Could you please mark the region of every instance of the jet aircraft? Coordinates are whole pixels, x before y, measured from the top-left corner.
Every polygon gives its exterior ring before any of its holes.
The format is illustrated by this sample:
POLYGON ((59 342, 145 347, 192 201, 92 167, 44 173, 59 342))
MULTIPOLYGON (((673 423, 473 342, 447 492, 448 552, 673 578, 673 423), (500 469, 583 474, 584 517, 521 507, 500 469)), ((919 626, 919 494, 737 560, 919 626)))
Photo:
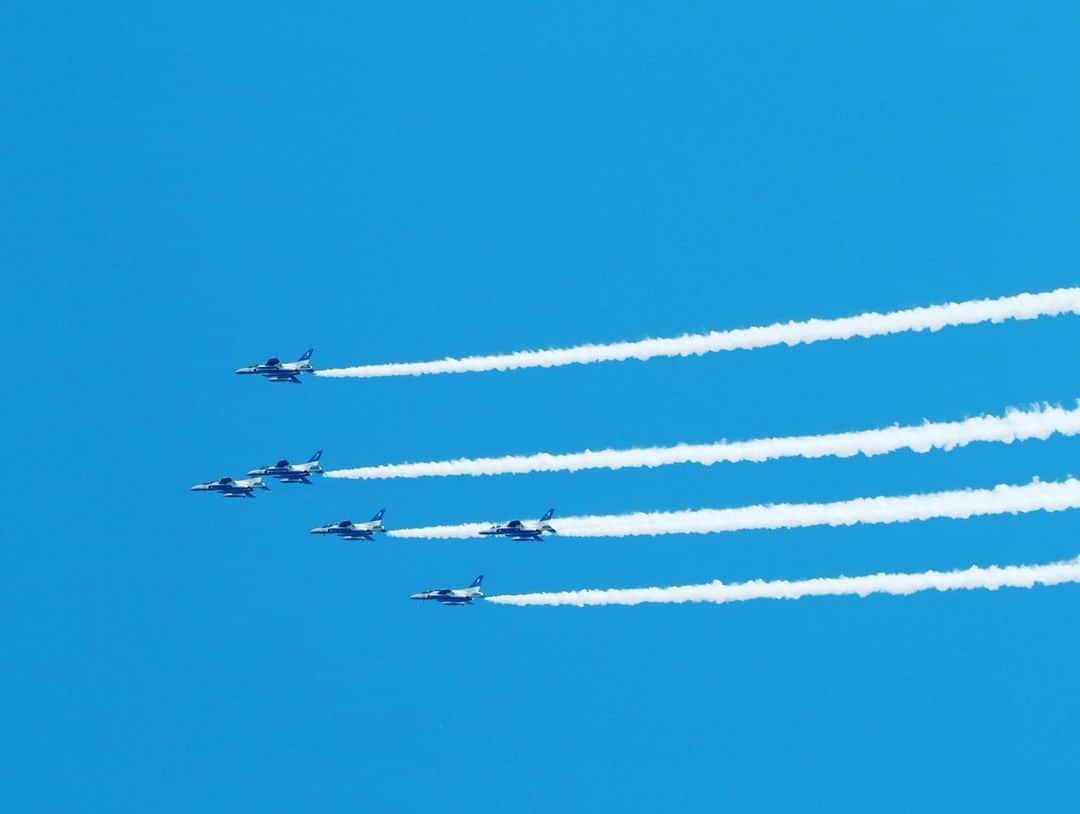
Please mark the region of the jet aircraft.
POLYGON ((369 522, 355 523, 348 520, 344 520, 338 523, 311 529, 310 534, 326 534, 335 535, 345 540, 360 540, 369 541, 373 540, 374 534, 387 532, 381 521, 386 509, 380 509, 369 522))
POLYGON ((424 592, 411 595, 410 600, 432 600, 445 605, 458 605, 471 604, 474 599, 484 598, 481 589, 483 575, 479 575, 467 588, 457 589, 432 589, 424 592))
POLYGON ((298 483, 311 484, 310 476, 314 474, 323 474, 324 472, 319 463, 323 450, 317 450, 306 463, 296 464, 290 464, 288 460, 282 459, 273 464, 249 471, 247 475, 255 477, 269 477, 277 479, 280 483, 298 483))
POLYGON ((219 493, 229 498, 255 498, 254 489, 270 490, 260 478, 246 479, 234 479, 230 477, 224 477, 218 480, 192 486, 191 491, 206 491, 219 493))
POLYGON ((478 533, 485 536, 504 536, 519 541, 538 540, 545 534, 556 534, 556 530, 547 522, 552 518, 554 511, 552 507, 536 522, 523 522, 519 520, 512 520, 502 525, 495 525, 478 533))
POLYGON ((239 368, 234 372, 239 375, 262 375, 272 382, 282 382, 301 383, 300 374, 306 372, 311 373, 314 369, 310 361, 314 349, 307 349, 297 362, 290 362, 282 363, 277 357, 272 357, 262 364, 239 368))

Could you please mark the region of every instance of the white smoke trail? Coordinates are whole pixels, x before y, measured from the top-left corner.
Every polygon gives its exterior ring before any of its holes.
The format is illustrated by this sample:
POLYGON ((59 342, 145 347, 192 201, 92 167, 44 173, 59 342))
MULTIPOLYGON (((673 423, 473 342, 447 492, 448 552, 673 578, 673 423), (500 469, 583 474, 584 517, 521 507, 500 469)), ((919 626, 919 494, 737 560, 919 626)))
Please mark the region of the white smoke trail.
POLYGON ((859 577, 820 578, 796 581, 768 581, 758 580, 730 585, 717 581, 708 584, 630 589, 582 590, 562 592, 488 596, 487 601, 499 604, 522 606, 535 605, 545 606, 568 605, 574 606, 631 605, 646 603, 677 603, 698 602, 725 603, 761 599, 798 599, 809 596, 866 596, 877 593, 904 596, 928 590, 944 591, 985 589, 994 590, 1005 587, 1028 588, 1080 582, 1080 558, 1071 561, 1041 565, 972 567, 968 569, 946 572, 930 571, 922 573, 882 573, 859 577))
MULTIPOLYGON (((558 518, 550 522, 560 535, 572 537, 617 537, 670 534, 705 534, 746 530, 898 523, 939 518, 966 519, 979 516, 1061 510, 1080 508, 1080 480, 1070 478, 1061 482, 1034 481, 1026 485, 999 485, 989 489, 971 489, 892 497, 875 497, 828 503, 776 504, 732 508, 558 518)), ((412 538, 468 539, 476 536, 488 524, 474 523, 398 530, 390 532, 392 536, 412 538)))
POLYGON ((1055 433, 1067 436, 1080 435, 1080 407, 1069 410, 1058 407, 1042 407, 1028 411, 1010 410, 1003 416, 981 416, 955 422, 931 423, 834 434, 770 438, 745 441, 615 450, 611 449, 564 454, 539 453, 527 455, 383 465, 328 471, 326 477, 350 479, 374 479, 493 475, 659 466, 690 463, 706 465, 729 462, 762 462, 784 458, 852 457, 856 455, 875 456, 906 449, 919 453, 957 448, 976 442, 1009 443, 1032 439, 1044 440, 1055 433))
POLYGON ((475 372, 540 367, 551 367, 633 359, 645 360, 657 357, 691 356, 714 352, 812 343, 822 341, 878 336, 907 332, 936 331, 946 327, 991 322, 996 323, 1012 319, 1022 320, 1080 312, 1080 288, 1064 288, 1049 292, 952 303, 881 313, 872 312, 840 319, 818 319, 668 338, 581 346, 423 362, 376 364, 316 371, 317 377, 364 378, 475 372))

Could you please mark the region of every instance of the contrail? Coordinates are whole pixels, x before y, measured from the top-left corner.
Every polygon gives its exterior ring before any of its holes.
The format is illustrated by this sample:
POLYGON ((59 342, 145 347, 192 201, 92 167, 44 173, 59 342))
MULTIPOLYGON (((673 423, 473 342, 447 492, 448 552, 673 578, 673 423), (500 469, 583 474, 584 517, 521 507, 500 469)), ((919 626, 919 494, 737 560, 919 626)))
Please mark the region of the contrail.
POLYGON ((580 346, 422 362, 375 364, 315 371, 318 377, 365 378, 474 372, 560 366, 632 359, 645 360, 657 357, 691 356, 720 351, 747 350, 786 344, 790 346, 824 341, 887 335, 907 332, 936 331, 946 327, 991 322, 996 323, 1012 319, 1023 320, 1080 312, 1080 288, 1061 288, 1053 291, 914 308, 884 313, 871 312, 847 318, 810 320, 668 338, 580 346))
POLYGON ((933 423, 821 435, 795 436, 703 444, 689 444, 619 450, 611 449, 563 454, 541 453, 526 455, 382 465, 329 471, 326 477, 350 479, 374 479, 493 475, 647 467, 692 463, 706 465, 740 462, 759 462, 796 457, 809 459, 826 457, 877 456, 903 450, 925 453, 935 450, 950 450, 976 442, 1009 443, 1032 439, 1044 440, 1055 434, 1070 436, 1080 434, 1080 407, 1069 410, 1058 407, 1043 406, 1027 410, 1009 410, 1002 416, 981 416, 954 422, 933 423))
MULTIPOLYGON (((1026 485, 998 485, 990 489, 970 489, 893 497, 874 497, 827 503, 773 504, 724 509, 713 509, 557 518, 551 522, 560 535, 571 537, 615 537, 715 533, 762 529, 784 529, 817 526, 842 526, 898 523, 939 518, 966 519, 979 516, 1061 510, 1080 508, 1080 480, 1070 478, 1061 482, 1034 481, 1026 485)), ((469 524, 396 530, 389 533, 396 537, 417 538, 467 539, 476 536, 488 523, 469 524)))
POLYGON ((1069 561, 1040 565, 972 567, 968 569, 944 572, 930 571, 919 573, 882 573, 858 577, 820 578, 796 581, 754 581, 727 585, 719 581, 696 585, 601 590, 595 589, 560 592, 488 596, 487 601, 499 604, 523 606, 532 605, 552 606, 561 605, 584 606, 703 602, 724 603, 761 599, 798 599, 808 596, 866 596, 879 593, 904 596, 930 590, 944 591, 985 589, 994 590, 1005 587, 1030 588, 1080 582, 1080 558, 1069 561))

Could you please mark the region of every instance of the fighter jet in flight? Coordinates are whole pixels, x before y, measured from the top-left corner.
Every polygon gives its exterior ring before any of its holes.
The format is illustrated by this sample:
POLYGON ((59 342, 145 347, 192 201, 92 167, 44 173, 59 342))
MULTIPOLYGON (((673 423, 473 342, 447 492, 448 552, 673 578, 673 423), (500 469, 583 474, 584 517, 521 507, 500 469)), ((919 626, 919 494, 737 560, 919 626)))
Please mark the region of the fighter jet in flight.
POLYGON ((557 534, 556 530, 547 522, 552 518, 554 511, 552 507, 536 522, 523 522, 519 520, 512 520, 502 525, 495 525, 478 533, 485 536, 504 536, 518 541, 537 540, 546 534, 557 534))
POLYGON ((239 368, 234 372, 239 375, 262 375, 272 382, 282 382, 301 383, 300 374, 306 372, 310 373, 314 371, 310 360, 314 349, 307 349, 297 362, 290 362, 282 363, 277 357, 272 357, 262 364, 239 368))
POLYGON ((255 498, 254 489, 270 490, 259 478, 247 479, 234 479, 230 477, 223 477, 218 480, 192 486, 191 491, 206 491, 219 493, 229 498, 255 498))
POLYGON ((296 483, 311 484, 310 476, 316 474, 320 475, 324 472, 319 463, 323 450, 317 450, 306 463, 296 464, 290 464, 288 460, 282 459, 273 464, 249 471, 247 475, 255 477, 269 477, 277 479, 280 483, 296 483))
POLYGON ((375 533, 386 533, 382 520, 386 509, 380 509, 369 522, 355 523, 348 520, 344 520, 338 523, 311 529, 310 533, 336 535, 342 539, 352 541, 357 540, 372 541, 375 533))
POLYGON ((432 600, 445 605, 459 605, 470 604, 476 599, 483 598, 484 595, 481 590, 483 575, 479 575, 467 588, 457 589, 432 589, 424 592, 411 595, 410 600, 432 600))

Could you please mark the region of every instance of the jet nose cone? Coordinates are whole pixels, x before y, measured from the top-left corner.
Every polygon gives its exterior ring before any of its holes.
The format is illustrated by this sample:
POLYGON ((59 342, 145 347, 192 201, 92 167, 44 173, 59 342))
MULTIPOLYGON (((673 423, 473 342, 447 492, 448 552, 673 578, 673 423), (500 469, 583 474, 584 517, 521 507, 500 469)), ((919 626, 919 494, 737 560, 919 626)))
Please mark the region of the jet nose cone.
POLYGON ((316 527, 311 529, 309 533, 314 534, 322 534, 326 533, 325 529, 320 527, 316 527))

